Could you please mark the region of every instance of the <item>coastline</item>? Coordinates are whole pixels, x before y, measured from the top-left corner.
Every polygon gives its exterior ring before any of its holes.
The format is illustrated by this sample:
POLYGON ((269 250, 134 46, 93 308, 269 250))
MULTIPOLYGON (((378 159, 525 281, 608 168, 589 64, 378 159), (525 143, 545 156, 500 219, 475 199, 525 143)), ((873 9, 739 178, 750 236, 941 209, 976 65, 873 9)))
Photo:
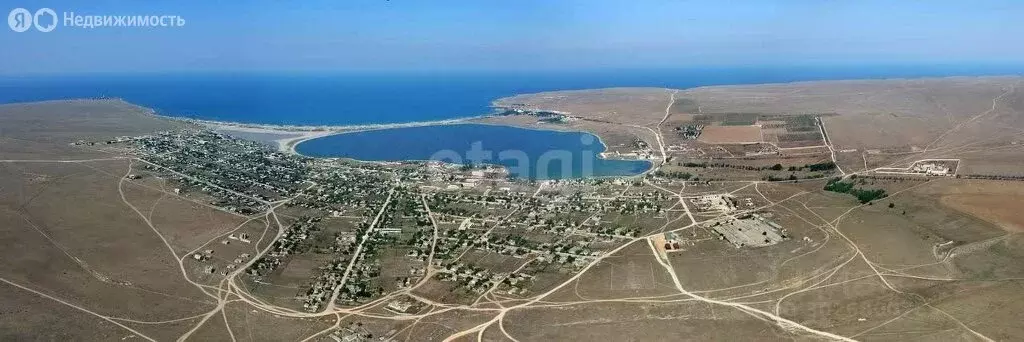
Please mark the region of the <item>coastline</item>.
MULTIPOLYGON (((604 138, 596 132, 589 130, 552 124, 539 127, 529 124, 520 124, 485 121, 488 119, 505 117, 505 115, 490 114, 440 120, 393 123, 349 125, 290 125, 253 123, 211 120, 182 117, 158 113, 155 109, 135 104, 119 97, 95 98, 56 100, 49 101, 73 101, 78 100, 113 101, 134 106, 140 109, 142 115, 212 130, 231 135, 231 131, 266 135, 268 139, 243 138, 249 140, 260 141, 276 147, 279 152, 314 158, 326 158, 300 154, 295 148, 301 143, 320 138, 341 134, 390 129, 467 124, 507 127, 537 131, 565 132, 570 133, 585 133, 593 136, 600 145, 602 150, 596 157, 603 160, 642 161, 649 164, 646 170, 635 175, 623 176, 600 176, 587 178, 625 178, 641 176, 653 170, 654 161, 647 159, 617 158, 608 155, 609 146, 604 138)), ((384 161, 362 160, 344 157, 331 157, 367 163, 427 162, 423 160, 384 161)), ((502 109, 507 107, 492 105, 491 108, 502 109)), ((486 164, 495 167, 504 167, 499 164, 486 164)))
MULTIPOLYGON (((589 130, 553 125, 542 127, 509 123, 500 123, 483 121, 490 118, 501 117, 501 115, 482 115, 440 120, 374 124, 346 125, 288 125, 252 123, 210 120, 188 118, 159 114, 147 108, 151 111, 150 115, 160 118, 202 126, 214 130, 224 130, 254 133, 283 134, 296 134, 300 136, 273 140, 279 145, 279 151, 300 155, 295 149, 297 145, 310 140, 340 134, 378 130, 461 124, 472 124, 511 127, 539 131, 574 132, 591 134, 607 151, 608 146, 605 140, 597 133, 589 130)), ((604 160, 636 160, 651 161, 644 159, 611 158, 600 156, 604 160)), ((507 108, 500 106, 493 106, 493 108, 507 108)))
MULTIPOLYGON (((592 179, 631 178, 644 175, 653 170, 654 165, 653 161, 644 159, 608 158, 604 157, 608 147, 598 135, 587 131, 569 128, 559 129, 553 129, 533 127, 524 127, 499 123, 477 122, 470 120, 462 122, 443 125, 420 125, 413 127, 402 127, 407 128, 443 126, 486 126, 501 127, 540 132, 563 133, 576 133, 587 134, 594 137, 594 141, 598 142, 601 152, 593 156, 599 160, 608 161, 636 162, 645 164, 643 171, 633 173, 616 175, 597 175, 562 178, 534 178, 520 177, 524 179, 534 181, 547 181, 592 179)), ((293 138, 298 141, 290 146, 290 153, 300 156, 316 159, 339 160, 381 165, 386 165, 408 163, 437 163, 449 166, 462 166, 463 164, 426 159, 375 160, 367 160, 349 157, 315 156, 301 154, 296 149, 298 143, 319 138, 344 134, 390 129, 393 128, 380 128, 359 130, 339 131, 293 138)), ((502 169, 507 174, 511 171, 504 165, 496 161, 480 163, 476 165, 502 169)))
MULTIPOLYGON (((251 123, 197 119, 160 114, 151 108, 143 107, 148 111, 148 115, 168 120, 190 124, 225 133, 230 135, 230 131, 261 134, 282 135, 283 137, 266 141, 275 144, 279 152, 314 158, 325 158, 303 155, 297 151, 297 146, 302 143, 313 140, 341 134, 390 129, 469 124, 499 126, 539 131, 568 132, 586 133, 594 137, 603 150, 596 157, 605 160, 642 161, 650 164, 644 171, 634 175, 587 177, 596 179, 613 178, 630 178, 645 175, 654 169, 654 161, 647 159, 614 158, 605 155, 609 148, 604 138, 595 132, 587 130, 553 125, 546 127, 519 124, 484 121, 490 118, 503 117, 503 115, 490 114, 440 120, 393 123, 348 125, 288 125, 251 123)), ((365 163, 374 163, 381 164, 407 162, 428 162, 423 160, 383 161, 362 160, 344 157, 335 157, 365 163)), ((499 110, 509 108, 492 103, 491 107, 499 110)), ((505 168, 499 164, 487 164, 494 167, 505 168)), ((121 98, 116 100, 129 103, 121 98)))
POLYGON ((365 124, 353 125, 289 125, 269 124, 249 123, 198 119, 172 116, 168 115, 158 114, 154 112, 152 115, 169 120, 179 121, 207 126, 213 126, 230 127, 238 129, 259 129, 283 132, 320 131, 359 131, 379 129, 413 127, 439 125, 458 123, 470 120, 488 117, 492 115, 483 115, 440 120, 418 121, 398 123, 365 124))
MULTIPOLYGON (((472 124, 498 126, 540 131, 549 131, 575 133, 586 133, 595 137, 600 145, 605 149, 597 155, 599 158, 607 160, 627 160, 625 161, 642 160, 650 162, 650 160, 642 159, 610 158, 604 156, 608 149, 608 145, 600 135, 595 132, 585 130, 566 127, 539 127, 524 125, 520 125, 512 123, 501 123, 481 121, 477 121, 477 119, 466 121, 465 124, 472 124)), ((479 119, 487 119, 485 117, 479 119)))
POLYGON ((277 143, 279 151, 299 155, 294 147, 306 141, 338 134, 388 129, 448 125, 466 123, 472 120, 484 118, 488 116, 477 116, 440 120, 399 123, 348 125, 284 125, 249 123, 195 119, 156 114, 154 111, 151 115, 168 120, 183 122, 200 126, 215 130, 238 131, 242 132, 290 135, 298 134, 298 137, 290 137, 273 140, 277 143))
MULTIPOLYGON (((293 153, 297 155, 303 155, 295 151, 295 147, 302 142, 335 135, 380 130, 403 128, 428 127, 434 126, 457 125, 474 125, 504 127, 534 131, 547 132, 570 133, 584 133, 594 137, 597 144, 601 146, 602 151, 598 153, 597 157, 604 160, 637 161, 643 161, 652 163, 654 161, 647 159, 614 158, 604 157, 608 150, 608 146, 602 138, 598 134, 589 131, 565 127, 537 127, 511 124, 480 121, 476 121, 476 118, 463 121, 455 122, 450 122, 443 124, 429 124, 401 127, 392 127, 342 131, 335 131, 314 133, 310 133, 297 137, 281 139, 278 141, 288 141, 291 145, 287 152, 293 153)), ((263 129, 256 129, 261 133, 295 133, 297 132, 267 130, 263 129)), ((308 157, 320 158, 321 157, 307 156, 308 157)), ((345 158, 346 159, 358 160, 359 159, 345 158)))

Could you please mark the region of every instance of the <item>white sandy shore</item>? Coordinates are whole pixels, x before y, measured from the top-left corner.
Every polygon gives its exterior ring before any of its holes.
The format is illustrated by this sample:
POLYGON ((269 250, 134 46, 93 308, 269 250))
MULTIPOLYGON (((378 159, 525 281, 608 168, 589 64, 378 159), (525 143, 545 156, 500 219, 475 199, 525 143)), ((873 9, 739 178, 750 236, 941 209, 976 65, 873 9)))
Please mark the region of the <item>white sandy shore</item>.
POLYGON ((251 129, 262 129, 265 131, 253 131, 266 133, 281 132, 285 132, 292 133, 306 131, 354 131, 380 129, 395 128, 428 126, 461 123, 474 119, 483 118, 489 116, 477 116, 440 120, 399 123, 366 124, 356 125, 288 125, 260 124, 233 122, 193 119, 168 116, 161 116, 161 117, 173 120, 186 122, 211 127, 221 127, 239 130, 240 128, 251 129))
POLYGON ((474 117, 444 120, 389 124, 338 126, 301 126, 254 124, 210 121, 206 120, 186 120, 192 123, 201 125, 213 130, 282 135, 280 139, 273 139, 279 151, 292 154, 299 154, 295 148, 303 142, 332 135, 356 132, 397 128, 417 127, 458 124, 472 124, 502 126, 533 130, 567 132, 580 132, 587 133, 595 137, 598 144, 605 147, 606 151, 599 154, 600 158, 611 160, 627 160, 652 161, 648 159, 638 158, 626 158, 607 152, 607 146, 601 136, 594 132, 566 127, 551 126, 543 127, 528 125, 479 121, 487 116, 474 117))
MULTIPOLYGON (((524 129, 588 133, 597 138, 597 143, 607 148, 602 138, 594 132, 573 129, 565 127, 531 127, 527 125, 519 125, 502 123, 484 122, 480 120, 491 116, 481 116, 442 120, 387 124, 352 125, 344 126, 309 126, 258 124, 189 119, 151 114, 176 121, 181 121, 205 127, 212 130, 225 132, 229 135, 231 131, 260 134, 276 135, 280 138, 264 140, 276 144, 278 151, 295 155, 300 155, 295 148, 302 142, 338 134, 385 129, 460 124, 477 124, 514 127, 524 129)), ((603 159, 634 160, 643 160, 645 159, 616 158, 605 152, 601 152, 599 158, 603 159)), ((626 177, 635 177, 643 175, 651 171, 653 167, 640 174, 626 177)), ((598 178, 620 178, 623 176, 603 176, 598 178)), ((384 164, 391 162, 373 162, 384 164)))
POLYGON ((207 120, 187 119, 172 117, 165 117, 173 120, 182 121, 203 126, 213 130, 236 131, 253 133, 276 134, 287 136, 283 138, 274 140, 278 147, 278 151, 297 154, 294 147, 305 141, 336 134, 363 131, 387 129, 456 124, 465 123, 485 116, 470 117, 442 120, 400 123, 333 126, 328 125, 318 126, 284 125, 257 124, 230 122, 223 122, 207 120))
MULTIPOLYGON (((278 151, 297 155, 296 147, 303 142, 337 134, 386 129, 458 124, 477 124, 515 127, 524 129, 588 133, 597 138, 597 143, 607 148, 606 144, 600 135, 594 132, 566 127, 551 126, 547 127, 540 127, 529 125, 487 122, 480 120, 493 116, 491 115, 480 116, 441 120, 383 124, 345 125, 334 126, 328 125, 313 126, 309 125, 283 125, 228 122, 182 118, 169 116, 160 116, 168 119, 196 124, 215 130, 280 135, 281 138, 271 140, 276 144, 278 151)), ((647 159, 623 158, 605 151, 600 154, 600 158, 612 160, 641 160, 652 161, 647 159)))
POLYGON ((339 133, 345 131, 339 130, 291 130, 284 128, 273 128, 248 126, 240 126, 224 123, 215 123, 207 121, 199 124, 213 130, 225 132, 243 132, 278 135, 282 138, 272 140, 276 143, 278 151, 289 153, 296 153, 293 147, 304 141, 339 133))

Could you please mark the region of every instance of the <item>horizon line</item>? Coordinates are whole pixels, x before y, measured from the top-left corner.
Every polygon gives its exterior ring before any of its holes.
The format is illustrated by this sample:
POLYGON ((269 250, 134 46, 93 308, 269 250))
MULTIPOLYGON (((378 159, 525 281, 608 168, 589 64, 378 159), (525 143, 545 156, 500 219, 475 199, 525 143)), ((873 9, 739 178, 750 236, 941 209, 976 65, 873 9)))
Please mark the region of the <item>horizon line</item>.
POLYGON ((315 74, 329 75, 334 74, 438 74, 537 73, 549 72, 556 73, 644 72, 665 71, 732 70, 795 70, 799 69, 816 70, 831 68, 846 70, 865 68, 910 68, 914 70, 946 68, 997 69, 1017 69, 1015 70, 985 70, 983 71, 1024 73, 1024 62, 991 62, 987 61, 967 62, 940 62, 928 63, 905 61, 853 63, 847 62, 803 63, 761 63, 703 64, 649 67, 645 66, 576 67, 496 68, 327 68, 321 69, 307 68, 257 69, 183 69, 151 70, 107 70, 85 71, 46 71, 0 72, 0 78, 11 78, 49 76, 117 76, 178 74, 183 75, 208 74, 294 75, 315 74))

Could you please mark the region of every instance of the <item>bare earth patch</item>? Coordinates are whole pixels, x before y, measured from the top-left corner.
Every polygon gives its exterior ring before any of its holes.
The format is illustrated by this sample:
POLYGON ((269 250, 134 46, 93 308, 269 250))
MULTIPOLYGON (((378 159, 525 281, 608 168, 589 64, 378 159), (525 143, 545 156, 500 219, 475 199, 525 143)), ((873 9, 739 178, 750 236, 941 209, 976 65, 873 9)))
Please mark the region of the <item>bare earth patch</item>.
POLYGON ((941 203, 949 207, 993 224, 1009 232, 1024 232, 1024 217, 1020 212, 1020 203, 1024 202, 1024 197, 1011 195, 958 194, 945 196, 941 197, 941 203))
POLYGON ((760 127, 756 126, 709 126, 704 128, 703 132, 699 139, 702 142, 714 144, 730 144, 753 143, 762 141, 760 127))

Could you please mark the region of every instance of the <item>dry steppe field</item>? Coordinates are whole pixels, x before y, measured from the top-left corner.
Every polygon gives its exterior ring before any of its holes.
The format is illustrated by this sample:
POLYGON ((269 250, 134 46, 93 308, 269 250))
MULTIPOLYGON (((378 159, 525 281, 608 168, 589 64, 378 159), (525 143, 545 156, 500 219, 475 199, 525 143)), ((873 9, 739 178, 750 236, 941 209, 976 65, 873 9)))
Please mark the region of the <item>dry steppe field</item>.
MULTIPOLYGON (((763 126, 783 118, 804 115, 819 116, 824 125, 830 148, 836 151, 836 160, 845 171, 864 172, 880 167, 907 167, 916 160, 932 158, 954 158, 962 160, 962 174, 992 177, 1000 176, 1021 177, 1024 163, 1024 91, 1021 76, 976 77, 798 82, 794 83, 704 87, 682 90, 651 88, 619 88, 527 94, 496 100, 494 105, 566 112, 584 120, 563 125, 572 129, 616 131, 618 136, 630 136, 657 147, 658 140, 649 135, 631 133, 637 126, 660 131, 664 137, 663 144, 694 145, 669 133, 673 128, 690 123, 708 123, 698 141, 713 145, 734 144, 755 138, 754 127, 731 125, 729 121, 737 118, 762 117, 756 125, 763 126)), ((825 146, 817 142, 795 144, 771 140, 774 129, 763 128, 760 141, 772 142, 782 150, 825 146)), ((715 147, 697 146, 705 154, 715 147)), ((519 124, 551 126, 529 122, 519 124)))
MULTIPOLYGON (((384 308, 384 301, 314 313, 292 310, 296 291, 320 261, 296 258, 271 279, 281 283, 264 284, 209 271, 187 259, 197 251, 217 249, 209 265, 228 265, 237 255, 258 253, 274 243, 274 226, 288 225, 302 214, 296 210, 246 216, 210 205, 200 194, 178 194, 166 180, 152 175, 130 149, 99 145, 69 146, 79 140, 95 141, 183 128, 183 124, 148 115, 144 108, 113 100, 82 100, 0 105, 0 301, 0 340, 170 340, 278 341, 331 340, 330 333, 346 327, 406 341, 725 340, 862 340, 867 341, 1024 340, 1020 317, 1024 310, 1024 214, 1024 183, 1010 176, 1024 169, 1024 96, 1018 90, 1022 79, 1013 77, 824 82, 689 89, 618 89, 517 96, 498 103, 521 103, 592 119, 557 127, 595 131, 613 148, 636 137, 656 147, 670 131, 662 123, 681 123, 707 113, 822 114, 829 144, 805 156, 768 155, 743 159, 744 146, 697 143, 684 153, 733 155, 737 164, 758 169, 702 168, 699 181, 640 176, 598 195, 617 196, 639 192, 664 193, 665 214, 631 220, 644 226, 641 235, 609 245, 601 256, 573 271, 559 269, 534 278, 529 293, 471 296, 450 290, 450 283, 432 279, 406 294, 423 304, 417 311, 398 315, 384 308), (786 229, 787 239, 771 246, 737 248, 710 229, 719 214, 691 211, 690 199, 709 194, 727 194, 750 202, 745 211, 764 213, 786 229), (881 166, 903 167, 924 158, 959 158, 963 174, 999 176, 1003 179, 877 175, 868 171, 881 166), (822 177, 787 181, 763 181, 764 168, 780 163, 786 167, 834 160, 841 168, 822 177), (862 202, 849 194, 823 190, 830 178, 840 176, 863 189, 882 189, 889 196, 862 202), (253 244, 217 243, 243 231, 254 238, 253 244), (669 251, 659 245, 668 233, 678 235, 682 247, 669 251), (719 172, 731 174, 728 180, 706 181, 719 172)), ((529 260, 473 251, 466 257, 504 272, 529 266, 529 260)), ((351 231, 354 223, 340 217, 327 225, 339 232, 351 231)), ((535 122, 512 116, 497 122, 533 126, 535 122)), ((610 214, 601 224, 619 222, 610 214)))

